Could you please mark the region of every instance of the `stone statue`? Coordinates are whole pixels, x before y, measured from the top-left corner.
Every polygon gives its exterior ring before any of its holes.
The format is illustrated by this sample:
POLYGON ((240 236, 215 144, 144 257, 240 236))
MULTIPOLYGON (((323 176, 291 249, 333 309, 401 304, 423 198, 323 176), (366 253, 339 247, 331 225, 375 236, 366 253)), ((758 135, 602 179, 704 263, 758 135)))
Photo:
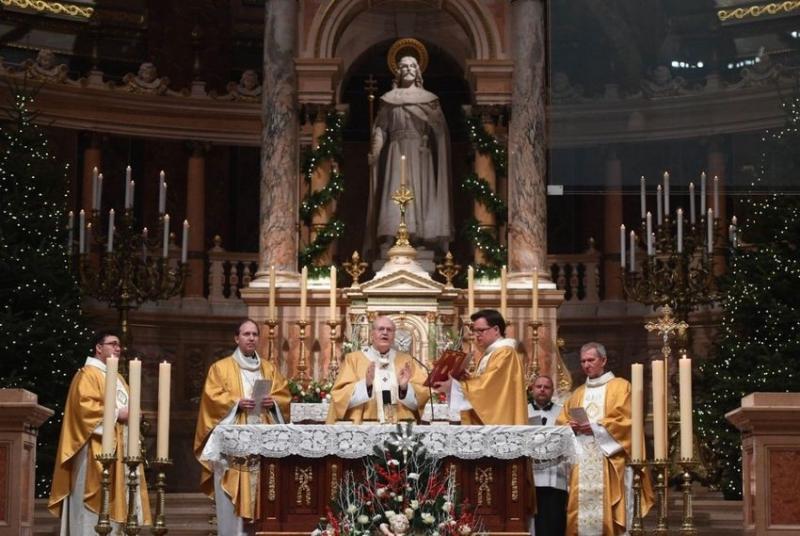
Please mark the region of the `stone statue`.
POLYGON ((143 62, 140 66, 136 75, 129 73, 123 77, 124 88, 129 91, 135 93, 139 93, 168 94, 169 77, 158 77, 157 68, 152 62, 143 62))
POLYGON ((51 50, 45 49, 41 49, 37 54, 35 61, 25 61, 26 74, 31 78, 35 80, 62 82, 66 82, 68 70, 67 66, 63 64, 57 64, 57 60, 55 55, 51 50))
POLYGON ((670 68, 665 65, 659 65, 652 71, 652 79, 648 80, 646 79, 641 81, 641 85, 644 92, 648 97, 663 97, 680 95, 686 93, 686 83, 685 79, 679 76, 673 78, 670 68))
MULTIPOLYGON (((406 187, 412 191, 414 199, 407 207, 406 222, 413 243, 437 247, 445 252, 452 237, 450 151, 449 131, 437 96, 424 89, 420 65, 415 57, 406 55, 399 60, 392 89, 382 96, 379 111, 373 127, 370 152, 368 156, 371 180, 367 227, 369 236, 375 236, 383 248, 392 245, 400 220, 399 208, 392 201, 392 195, 401 186, 401 156, 406 156, 406 187)), ((365 249, 372 250, 374 245, 370 241, 365 249)))
POLYGON ((242 74, 239 82, 229 82, 226 87, 228 93, 218 97, 215 92, 211 93, 212 97, 221 100, 238 100, 255 102, 261 100, 262 91, 262 87, 259 80, 258 74, 253 69, 247 69, 242 74))

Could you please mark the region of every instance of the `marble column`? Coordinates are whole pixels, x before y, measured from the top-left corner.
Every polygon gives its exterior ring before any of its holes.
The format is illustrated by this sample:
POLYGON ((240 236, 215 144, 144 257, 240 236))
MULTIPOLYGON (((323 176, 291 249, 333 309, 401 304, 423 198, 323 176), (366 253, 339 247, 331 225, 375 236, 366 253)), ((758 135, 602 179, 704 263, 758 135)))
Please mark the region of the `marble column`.
POLYGON ((707 159, 707 185, 706 208, 714 208, 714 177, 719 177, 719 211, 714 216, 716 220, 716 231, 715 238, 716 244, 714 260, 714 273, 719 276, 726 272, 726 263, 724 251, 728 244, 728 229, 729 221, 726 208, 726 190, 725 185, 727 172, 726 168, 727 156, 723 150, 724 140, 720 137, 714 137, 709 140, 707 159))
POLYGON ((620 248, 620 241, 619 236, 620 226, 623 222, 622 171, 616 148, 612 146, 608 148, 605 167, 606 191, 604 198, 604 214, 605 218, 604 229, 603 281, 605 290, 604 300, 621 300, 623 296, 622 282, 620 276, 620 264, 619 260, 620 248))
MULTIPOLYGON (((87 215, 91 214, 93 199, 93 170, 96 166, 102 174, 102 152, 100 146, 100 140, 98 134, 94 133, 88 133, 89 142, 83 153, 82 184, 81 208, 85 210, 87 215)), ((103 207, 100 207, 101 212, 103 207)))
POLYGON ((300 172, 298 162, 298 138, 295 60, 297 43, 297 0, 269 0, 265 5, 265 17, 263 69, 264 75, 262 109, 260 216, 259 263, 257 278, 264 280, 267 276, 271 264, 279 271, 297 273, 298 240, 297 235, 298 213, 297 182, 300 172))
MULTIPOLYGON (((474 172, 478 177, 487 181, 490 188, 493 192, 497 192, 497 180, 493 162, 490 155, 476 152, 474 162, 474 172)), ((489 231, 495 236, 497 236, 497 228, 495 215, 487 209, 481 201, 474 200, 473 213, 480 227, 489 231)), ((491 116, 487 113, 480 113, 481 117, 481 122, 484 129, 488 134, 494 136, 495 132, 495 126, 491 116)), ((475 248, 474 259, 477 264, 482 264, 486 262, 486 256, 482 250, 475 248)))
POLYGON ((512 0, 511 6, 512 32, 511 38, 514 69, 510 131, 509 136, 509 267, 511 272, 530 271, 535 267, 544 268, 547 249, 546 234, 546 170, 545 49, 546 45, 545 24, 545 4, 543 0, 512 0))
MULTIPOLYGON (((204 298, 205 238, 205 154, 208 148, 206 144, 194 141, 191 145, 191 153, 187 162, 187 194, 186 217, 190 225, 188 248, 189 277, 185 284, 184 294, 186 298, 204 298)), ((172 226, 179 244, 182 236, 182 222, 176 222, 172 226)))

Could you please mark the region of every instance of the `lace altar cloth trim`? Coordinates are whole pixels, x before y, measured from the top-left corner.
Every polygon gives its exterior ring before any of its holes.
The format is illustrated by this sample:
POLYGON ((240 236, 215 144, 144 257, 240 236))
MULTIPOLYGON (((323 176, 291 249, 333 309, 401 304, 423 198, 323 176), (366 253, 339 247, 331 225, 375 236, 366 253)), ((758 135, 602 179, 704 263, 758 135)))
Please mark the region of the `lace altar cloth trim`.
POLYGON ((328 403, 290 403, 290 414, 292 423, 310 422, 325 423, 328 413, 330 407, 328 403))
MULTIPOLYGON (((201 460, 234 465, 248 464, 259 457, 280 458, 295 455, 310 458, 329 456, 351 459, 366 457, 373 453, 373 447, 384 443, 397 429, 396 425, 365 424, 361 425, 218 425, 210 436, 201 456, 201 460)), ((531 457, 536 468, 546 468, 561 462, 573 462, 576 450, 576 441, 572 430, 566 426, 471 426, 421 425, 413 427, 414 433, 421 435, 421 441, 431 455, 440 458, 452 456, 463 459, 475 459, 483 457, 502 459, 531 457)))

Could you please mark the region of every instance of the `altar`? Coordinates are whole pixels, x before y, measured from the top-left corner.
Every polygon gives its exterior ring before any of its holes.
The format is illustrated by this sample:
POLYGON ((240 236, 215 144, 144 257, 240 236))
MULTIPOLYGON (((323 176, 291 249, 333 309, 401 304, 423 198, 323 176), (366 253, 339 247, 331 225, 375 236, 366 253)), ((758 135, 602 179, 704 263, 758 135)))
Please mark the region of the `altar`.
MULTIPOLYGON (((201 459, 225 466, 261 468, 259 499, 260 515, 255 524, 257 534, 310 533, 326 512, 346 472, 351 470, 357 476, 363 467, 362 459, 372 454, 375 446, 381 446, 398 428, 394 425, 298 425, 224 425, 216 428, 204 448, 201 459)), ((532 510, 532 466, 547 466, 574 458, 576 445, 572 430, 563 426, 469 426, 433 424, 416 426, 412 429, 428 452, 440 461, 442 470, 453 473, 462 498, 474 506, 487 531, 496 534, 528 534, 528 520, 532 510)))

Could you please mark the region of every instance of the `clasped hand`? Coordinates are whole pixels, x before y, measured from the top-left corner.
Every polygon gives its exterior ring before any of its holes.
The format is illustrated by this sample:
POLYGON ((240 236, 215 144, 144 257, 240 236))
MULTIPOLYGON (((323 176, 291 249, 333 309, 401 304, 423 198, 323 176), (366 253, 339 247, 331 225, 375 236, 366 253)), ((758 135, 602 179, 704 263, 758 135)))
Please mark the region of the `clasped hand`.
MULTIPOLYGON (((240 410, 250 411, 256 407, 256 401, 252 399, 243 398, 239 400, 238 406, 240 410)), ((261 407, 266 408, 272 408, 275 404, 274 399, 269 395, 265 395, 261 402, 261 407)))
POLYGON ((586 422, 584 423, 580 423, 571 419, 568 424, 576 435, 594 435, 592 428, 590 423, 586 422))

